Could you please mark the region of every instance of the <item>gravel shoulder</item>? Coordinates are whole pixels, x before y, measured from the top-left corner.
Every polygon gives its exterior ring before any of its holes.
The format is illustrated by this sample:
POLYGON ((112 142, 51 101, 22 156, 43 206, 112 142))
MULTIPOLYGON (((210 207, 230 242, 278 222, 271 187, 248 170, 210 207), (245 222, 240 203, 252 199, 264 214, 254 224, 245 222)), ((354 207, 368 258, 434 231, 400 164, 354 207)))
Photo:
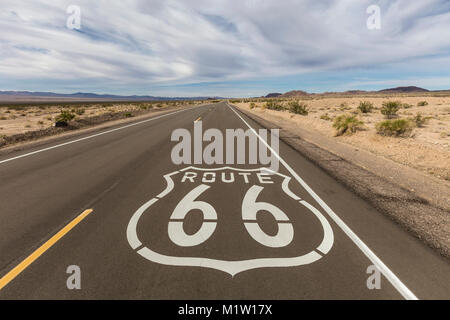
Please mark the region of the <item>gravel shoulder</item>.
POLYGON ((297 123, 289 117, 278 117, 271 113, 277 112, 263 112, 243 106, 238 106, 239 110, 266 128, 280 128, 280 138, 297 151, 315 163, 333 177, 391 219, 446 257, 450 257, 450 188, 448 182, 427 175, 413 168, 408 167, 349 144, 341 143, 318 132, 304 127, 299 127, 297 123))

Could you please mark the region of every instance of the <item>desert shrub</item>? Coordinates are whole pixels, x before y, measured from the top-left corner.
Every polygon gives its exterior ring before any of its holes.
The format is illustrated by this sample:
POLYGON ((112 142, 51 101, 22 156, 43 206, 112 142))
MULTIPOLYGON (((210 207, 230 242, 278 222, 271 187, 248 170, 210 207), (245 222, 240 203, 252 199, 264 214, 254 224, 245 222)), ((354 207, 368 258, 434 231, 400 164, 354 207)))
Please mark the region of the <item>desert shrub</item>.
POLYGON ((401 108, 408 109, 413 107, 413 105, 407 103, 403 103, 401 106, 403 107, 401 108))
POLYGON ((75 114, 67 110, 61 110, 59 115, 56 116, 55 121, 55 122, 60 124, 63 125, 67 125, 68 123, 69 122, 75 118, 76 116, 75 114))
POLYGON ((292 101, 288 103, 289 109, 290 112, 295 114, 304 115, 308 115, 308 107, 306 104, 298 102, 299 101, 292 101))
POLYGON ((150 108, 151 108, 151 104, 140 104, 139 107, 141 110, 146 110, 150 108))
POLYGON ((387 120, 380 122, 376 124, 376 129, 379 134, 387 136, 402 136, 412 131, 413 127, 413 123, 409 120, 405 119, 396 119, 394 120, 387 120))
POLYGON ((279 111, 284 110, 284 108, 282 104, 272 100, 266 102, 266 108, 270 110, 274 110, 279 111))
POLYGON ((85 109, 81 108, 77 108, 79 109, 74 109, 76 110, 72 111, 78 115, 83 115, 85 113, 85 109))
POLYGON ((125 114, 124 112, 124 117, 127 118, 133 117, 133 114, 130 112, 126 112, 125 114))
POLYGON ((411 120, 415 123, 416 127, 423 127, 423 125, 431 118, 429 117, 423 117, 421 113, 419 111, 411 120))
POLYGON ((8 119, 4 116, 2 116, 1 115, 0 120, 6 120, 8 119))
POLYGON ((427 106, 428 104, 428 102, 426 101, 422 101, 418 102, 417 106, 420 106, 418 107, 423 106, 427 106))
POLYGON ((334 121, 333 126, 337 131, 336 135, 339 136, 344 135, 348 135, 354 133, 361 128, 364 123, 356 118, 356 116, 346 115, 341 115, 337 117, 336 117, 334 121))
POLYGON ((331 120, 331 119, 328 114, 329 113, 324 113, 326 114, 321 115, 320 119, 328 121, 331 120))
POLYGON ((363 113, 368 113, 372 112, 372 111, 374 107, 372 103, 368 101, 361 101, 358 107, 359 110, 363 113))
POLYGON ((396 101, 387 101, 383 103, 383 107, 381 109, 381 113, 387 117, 387 118, 391 118, 397 115, 398 110, 400 109, 401 103, 402 102, 396 101))
POLYGON ((250 109, 253 109, 257 107, 255 103, 253 102, 251 103, 250 104, 250 109))

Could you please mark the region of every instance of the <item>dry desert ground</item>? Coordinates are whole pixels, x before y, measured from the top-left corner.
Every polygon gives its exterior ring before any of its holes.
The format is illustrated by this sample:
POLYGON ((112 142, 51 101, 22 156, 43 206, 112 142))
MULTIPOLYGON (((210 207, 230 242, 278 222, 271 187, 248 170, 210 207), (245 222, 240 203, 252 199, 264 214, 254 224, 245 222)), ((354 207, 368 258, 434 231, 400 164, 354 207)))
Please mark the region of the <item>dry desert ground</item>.
MULTIPOLYGON (((322 135, 390 159, 396 162, 412 167, 436 178, 449 181, 450 177, 450 96, 401 96, 392 95, 377 97, 371 96, 341 97, 299 98, 299 102, 306 104, 309 111, 307 115, 300 115, 291 113, 287 110, 276 111, 267 109, 267 102, 263 100, 243 101, 234 103, 238 106, 250 109, 252 103, 252 112, 278 117, 294 122, 299 127, 320 133, 322 135), (376 124, 387 119, 380 111, 385 101, 400 101, 402 105, 395 119, 412 119, 419 114, 427 121, 420 127, 415 126, 411 132, 402 136, 387 136, 377 133, 376 124), (344 114, 355 117, 364 123, 357 132, 348 135, 336 136, 336 130, 333 126, 334 118, 344 114), (362 113, 358 108, 361 101, 370 101, 375 108, 369 113, 362 113), (428 105, 418 106, 421 101, 426 101, 428 105)), ((279 99, 279 103, 286 105, 293 100, 279 99)))
POLYGON ((76 119, 84 119, 109 113, 128 112, 133 112, 143 110, 143 108, 164 108, 168 104, 160 103, 109 103, 87 104, 60 105, 56 104, 46 105, 34 104, 30 103, 29 105, 10 105, 4 106, 0 105, 0 136, 7 136, 29 132, 52 127, 55 122, 56 117, 59 115, 61 110, 66 110, 76 115, 76 119))

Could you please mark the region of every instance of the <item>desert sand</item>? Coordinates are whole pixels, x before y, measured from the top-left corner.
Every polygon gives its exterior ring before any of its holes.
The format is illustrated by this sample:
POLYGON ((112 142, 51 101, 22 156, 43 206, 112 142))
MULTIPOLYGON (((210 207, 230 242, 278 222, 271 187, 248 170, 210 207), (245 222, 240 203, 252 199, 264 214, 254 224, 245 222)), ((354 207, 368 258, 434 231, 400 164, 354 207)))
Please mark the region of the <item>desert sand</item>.
MULTIPOLYGON (((313 130, 323 135, 368 151, 419 170, 440 179, 450 181, 450 97, 412 96, 414 97, 396 96, 375 97, 371 96, 316 98, 301 101, 308 105, 309 111, 308 116, 295 115, 286 111, 279 111, 264 109, 264 102, 254 102, 258 107, 252 110, 257 114, 265 113, 275 117, 281 117, 293 122, 305 129, 313 130), (377 134, 375 124, 386 119, 380 112, 383 101, 399 101, 412 106, 408 108, 401 108, 398 114, 400 118, 411 118, 420 112, 422 116, 430 118, 423 127, 416 128, 406 137, 388 137, 377 134), (332 126, 334 117, 343 114, 354 114, 364 122, 363 129, 351 135, 335 137, 336 131, 332 126), (371 101, 375 108, 371 113, 362 113, 357 109, 360 101, 371 101), (428 106, 418 106, 419 101, 428 101, 428 106)), ((236 103, 239 107, 249 108, 251 101, 236 103)))

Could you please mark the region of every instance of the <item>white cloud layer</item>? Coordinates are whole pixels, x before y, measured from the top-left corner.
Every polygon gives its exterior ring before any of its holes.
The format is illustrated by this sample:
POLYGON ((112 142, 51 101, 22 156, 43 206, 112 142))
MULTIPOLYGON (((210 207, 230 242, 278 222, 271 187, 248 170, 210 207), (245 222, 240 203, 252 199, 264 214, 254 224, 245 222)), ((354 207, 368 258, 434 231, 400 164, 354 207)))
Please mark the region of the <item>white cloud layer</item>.
POLYGON ((48 85, 67 82, 69 88, 82 88, 94 84, 99 88, 148 87, 150 91, 153 85, 174 85, 188 83, 243 80, 355 68, 376 68, 383 65, 409 62, 411 70, 416 67, 415 60, 429 63, 436 71, 449 70, 448 66, 436 66, 440 60, 448 61, 450 54, 450 2, 446 0, 373 0, 369 1, 339 0, 192 0, 186 1, 164 0, 123 0, 119 1, 95 0, 60 1, 50 0, 3 0, 0 5, 0 78, 13 80, 42 81, 48 85), (368 30, 366 26, 367 15, 366 8, 374 3, 381 7, 381 30, 368 30), (71 30, 66 27, 67 7, 73 4, 81 6, 81 31, 71 30))

